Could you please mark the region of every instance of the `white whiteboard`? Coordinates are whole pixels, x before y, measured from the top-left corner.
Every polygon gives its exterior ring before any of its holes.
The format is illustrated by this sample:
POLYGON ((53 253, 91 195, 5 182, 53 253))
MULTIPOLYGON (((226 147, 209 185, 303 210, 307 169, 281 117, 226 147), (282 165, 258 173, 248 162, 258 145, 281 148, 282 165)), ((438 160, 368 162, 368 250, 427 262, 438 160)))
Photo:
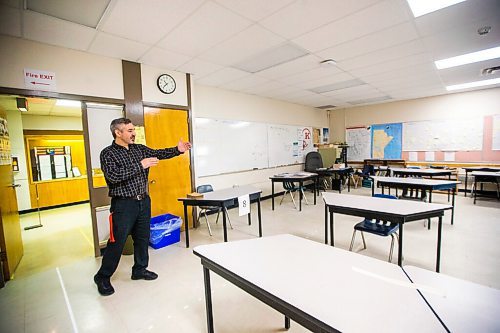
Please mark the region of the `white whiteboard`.
POLYGON ((483 117, 476 117, 478 118, 440 120, 403 123, 403 151, 465 151, 482 150, 483 142, 483 117))
POLYGON ((348 161, 361 161, 371 158, 371 132, 370 127, 358 127, 356 128, 346 128, 346 142, 348 145, 347 151, 348 161))
POLYGON ((220 120, 205 118, 195 118, 195 125, 193 149, 196 159, 196 168, 197 176, 203 176, 268 167, 267 125, 262 123, 247 122, 241 121, 220 120))
POLYGON ((492 137, 492 150, 500 150, 500 115, 495 115, 493 116, 492 137))
POLYGON ((300 163, 304 163, 305 155, 309 152, 314 150, 312 139, 312 127, 304 127, 285 125, 268 124, 268 129, 269 167, 281 166, 300 163))
POLYGON ((100 154, 103 149, 111 144, 113 138, 110 129, 110 124, 112 120, 123 117, 123 107, 119 106, 102 104, 87 103, 87 113, 91 162, 92 169, 100 169, 100 154))
POLYGON ((195 165, 197 176, 204 176, 273 167, 300 163, 304 163, 305 155, 309 152, 314 150, 312 136, 312 127, 282 125, 230 120, 222 120, 206 118, 194 118, 194 139, 193 150, 195 158, 195 165))

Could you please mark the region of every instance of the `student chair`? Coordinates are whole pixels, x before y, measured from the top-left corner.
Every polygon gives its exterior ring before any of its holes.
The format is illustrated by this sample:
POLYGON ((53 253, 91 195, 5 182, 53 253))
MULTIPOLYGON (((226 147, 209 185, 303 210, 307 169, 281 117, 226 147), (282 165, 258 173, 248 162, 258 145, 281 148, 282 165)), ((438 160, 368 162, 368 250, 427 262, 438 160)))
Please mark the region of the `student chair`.
MULTIPOLYGON (((211 227, 209 221, 208 222, 207 212, 210 213, 217 211, 217 215, 216 222, 217 224, 222 207, 212 206, 200 206, 200 210, 197 217, 198 224, 200 221, 201 214, 203 214, 205 218, 210 236, 212 236, 211 227)), ((206 185, 201 185, 196 188, 196 192, 199 193, 204 193, 211 192, 213 191, 213 187, 209 184, 204 184, 206 185)), ((227 211, 227 210, 224 206, 224 212, 226 215, 230 225, 231 229, 233 229, 227 211)))
MULTIPOLYGON (((364 165, 362 170, 357 170, 353 173, 356 175, 362 178, 362 186, 363 184, 363 180, 367 181, 369 177, 375 175, 375 169, 373 165, 364 165)), ((357 181, 354 182, 354 187, 357 188, 357 181)), ((371 181, 368 187, 371 187, 371 181)))
MULTIPOLYGON (((385 237, 387 236, 391 236, 391 244, 388 261, 390 262, 392 261, 392 257, 394 245, 394 239, 398 240, 398 235, 397 233, 399 225, 395 223, 385 221, 366 219, 360 222, 355 225, 349 250, 351 252, 355 241, 356 232, 360 230, 361 234, 364 248, 365 250, 367 248, 366 243, 364 236, 364 232, 370 233, 376 235, 385 237)), ((379 194, 375 194, 374 197, 384 198, 391 199, 397 199, 397 197, 392 195, 379 194)))
MULTIPOLYGON (((298 186, 295 185, 294 182, 283 182, 283 188, 285 189, 285 193, 284 193, 280 202, 280 206, 281 205, 287 193, 289 193, 293 203, 296 210, 297 208, 294 197, 295 192, 301 191, 302 195, 305 200, 306 204, 309 204, 302 187, 298 186)), ((299 195, 299 201, 300 199, 300 193, 299 195)))

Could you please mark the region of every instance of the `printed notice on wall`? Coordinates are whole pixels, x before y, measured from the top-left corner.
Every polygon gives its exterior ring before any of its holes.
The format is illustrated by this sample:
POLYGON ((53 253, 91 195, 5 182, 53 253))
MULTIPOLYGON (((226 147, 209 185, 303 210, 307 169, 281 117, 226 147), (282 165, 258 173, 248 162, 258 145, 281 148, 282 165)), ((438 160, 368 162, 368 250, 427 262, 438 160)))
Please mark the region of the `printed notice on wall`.
POLYGON ((444 161, 450 162, 454 162, 455 160, 455 152, 444 152, 444 161))
POLYGON ((414 162, 418 160, 418 152, 409 152, 409 161, 414 162))
POLYGON ((426 151, 425 154, 425 161, 435 161, 435 152, 431 151, 426 151))
POLYGON ((28 89, 48 91, 57 91, 56 80, 56 76, 55 72, 51 72, 42 70, 30 69, 24 68, 24 77, 25 87, 28 89))

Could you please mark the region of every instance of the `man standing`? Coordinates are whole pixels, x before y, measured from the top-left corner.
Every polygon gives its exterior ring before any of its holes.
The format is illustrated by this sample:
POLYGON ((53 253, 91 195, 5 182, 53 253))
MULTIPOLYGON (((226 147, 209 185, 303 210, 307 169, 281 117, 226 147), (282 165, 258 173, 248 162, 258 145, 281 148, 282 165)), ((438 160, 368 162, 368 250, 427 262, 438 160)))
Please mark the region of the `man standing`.
POLYGON ((157 165, 160 159, 168 159, 183 153, 191 148, 191 143, 180 140, 176 147, 155 150, 139 144, 134 144, 136 132, 130 119, 118 118, 111 122, 110 129, 114 139, 111 145, 102 150, 100 157, 101 167, 107 184, 109 188, 109 194, 111 198, 110 217, 110 238, 103 256, 101 267, 94 277, 95 282, 101 295, 106 296, 113 294, 114 289, 109 280, 117 268, 127 237, 131 233, 134 244, 134 263, 131 276, 132 280, 142 279, 147 280, 153 280, 157 278, 157 274, 146 269, 149 261, 148 246, 150 234, 151 203, 148 193, 148 180, 149 168, 157 165))

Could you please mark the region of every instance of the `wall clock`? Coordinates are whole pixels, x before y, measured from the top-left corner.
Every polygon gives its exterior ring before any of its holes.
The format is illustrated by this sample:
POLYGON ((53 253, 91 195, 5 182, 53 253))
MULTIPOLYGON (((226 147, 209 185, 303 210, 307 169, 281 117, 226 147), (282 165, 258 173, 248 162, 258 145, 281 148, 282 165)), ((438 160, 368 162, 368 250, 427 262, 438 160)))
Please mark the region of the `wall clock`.
POLYGON ((157 85, 159 89, 162 93, 169 94, 173 93, 175 91, 176 87, 176 83, 173 77, 167 74, 162 74, 158 77, 157 81, 157 85))

